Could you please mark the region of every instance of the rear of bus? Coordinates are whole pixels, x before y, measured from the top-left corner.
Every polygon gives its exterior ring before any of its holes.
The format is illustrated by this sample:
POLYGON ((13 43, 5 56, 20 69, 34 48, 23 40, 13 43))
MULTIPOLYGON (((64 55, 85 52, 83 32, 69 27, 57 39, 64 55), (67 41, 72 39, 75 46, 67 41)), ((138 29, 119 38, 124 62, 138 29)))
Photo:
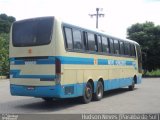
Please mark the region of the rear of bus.
POLYGON ((55 85, 57 80, 59 79, 57 74, 55 73, 61 68, 57 68, 55 67, 59 67, 59 61, 54 57, 55 55, 55 28, 54 30, 55 24, 55 18, 53 17, 44 17, 40 18, 29 19, 18 21, 13 24, 11 29, 10 48, 10 91, 12 95, 23 96, 27 96, 42 97, 46 98, 51 97, 59 97, 60 92, 59 85, 55 85))

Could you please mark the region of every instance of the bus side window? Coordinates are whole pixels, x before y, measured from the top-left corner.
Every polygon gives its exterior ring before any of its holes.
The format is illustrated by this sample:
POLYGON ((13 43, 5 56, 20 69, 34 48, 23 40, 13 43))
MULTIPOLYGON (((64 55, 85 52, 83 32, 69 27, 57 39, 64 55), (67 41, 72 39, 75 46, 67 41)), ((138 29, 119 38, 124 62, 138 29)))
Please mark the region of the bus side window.
POLYGON ((135 49, 135 45, 133 44, 131 44, 131 56, 135 57, 136 56, 135 49))
POLYGON ((115 54, 119 54, 119 41, 118 40, 114 40, 114 44, 115 54))
POLYGON ((139 45, 136 45, 137 56, 138 60, 138 69, 139 73, 142 73, 142 59, 141 50, 139 45))
POLYGON ((79 50, 83 49, 83 45, 82 42, 83 44, 82 39, 81 32, 82 31, 78 30, 73 29, 73 34, 74 48, 75 50, 79 50))
POLYGON ((102 48, 104 53, 109 53, 109 49, 108 40, 106 37, 102 36, 102 48))
POLYGON ((112 54, 114 54, 114 46, 113 39, 109 38, 109 42, 110 52, 112 54))
POLYGON ((87 35, 88 45, 88 50, 91 51, 97 51, 97 48, 95 47, 97 47, 95 43, 95 35, 93 33, 89 33, 88 31, 87 35))
POLYGON ((64 27, 65 39, 67 49, 73 49, 73 44, 72 33, 72 29, 70 28, 64 27))
POLYGON ((130 47, 129 43, 125 42, 124 47, 125 45, 125 55, 128 55, 129 57, 130 53, 130 47))
POLYGON ((123 55, 124 55, 124 42, 120 41, 120 54, 123 55))
POLYGON ((82 40, 83 38, 84 48, 86 50, 88 50, 88 45, 87 38, 87 34, 84 30, 83 32, 83 36, 82 40))
POLYGON ((102 43, 101 36, 99 35, 97 35, 97 40, 98 48, 98 52, 102 52, 102 43))

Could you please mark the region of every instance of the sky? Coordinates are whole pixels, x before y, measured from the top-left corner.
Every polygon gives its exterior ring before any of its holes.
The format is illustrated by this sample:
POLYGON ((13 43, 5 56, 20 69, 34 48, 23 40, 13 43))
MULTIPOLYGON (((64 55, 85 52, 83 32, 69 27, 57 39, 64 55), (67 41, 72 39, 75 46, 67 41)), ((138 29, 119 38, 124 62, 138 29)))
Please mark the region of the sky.
POLYGON ((56 16, 67 22, 74 24, 74 25, 83 26, 87 28, 95 28, 96 26, 96 18, 94 17, 92 18, 88 15, 96 13, 96 8, 101 8, 99 12, 105 14, 105 16, 100 18, 99 19, 99 29, 106 32, 107 34, 122 38, 126 38, 127 36, 127 28, 136 23, 143 23, 147 21, 151 21, 155 23, 155 25, 160 25, 160 0, 0 0, 0 14, 4 13, 10 16, 15 16, 16 20, 20 20, 30 18, 48 16, 56 16))

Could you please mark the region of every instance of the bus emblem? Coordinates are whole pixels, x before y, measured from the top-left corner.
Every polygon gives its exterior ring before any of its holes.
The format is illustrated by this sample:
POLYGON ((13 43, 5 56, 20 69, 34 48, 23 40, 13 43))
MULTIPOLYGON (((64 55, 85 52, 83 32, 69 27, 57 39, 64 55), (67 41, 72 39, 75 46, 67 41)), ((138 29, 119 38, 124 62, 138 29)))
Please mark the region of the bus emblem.
POLYGON ((31 54, 32 53, 32 49, 28 49, 28 53, 31 54))

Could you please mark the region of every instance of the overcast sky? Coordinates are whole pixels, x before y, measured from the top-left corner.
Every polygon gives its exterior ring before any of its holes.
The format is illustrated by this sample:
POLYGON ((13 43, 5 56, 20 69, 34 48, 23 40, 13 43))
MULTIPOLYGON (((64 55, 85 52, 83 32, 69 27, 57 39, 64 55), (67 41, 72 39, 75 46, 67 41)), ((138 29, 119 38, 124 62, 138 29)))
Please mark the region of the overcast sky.
POLYGON ((99 18, 99 29, 105 31, 109 34, 122 38, 126 38, 126 29, 133 24, 138 23, 136 22, 142 23, 146 21, 151 21, 155 23, 156 25, 160 25, 160 0, 0 0, 0 15, 1 13, 5 13, 8 15, 13 16, 18 20, 35 17, 46 16, 56 16, 60 17, 64 20, 71 23, 82 26, 95 28, 95 17, 91 18, 88 14, 96 13, 96 8, 104 8, 99 12, 105 14, 104 18, 99 18))

